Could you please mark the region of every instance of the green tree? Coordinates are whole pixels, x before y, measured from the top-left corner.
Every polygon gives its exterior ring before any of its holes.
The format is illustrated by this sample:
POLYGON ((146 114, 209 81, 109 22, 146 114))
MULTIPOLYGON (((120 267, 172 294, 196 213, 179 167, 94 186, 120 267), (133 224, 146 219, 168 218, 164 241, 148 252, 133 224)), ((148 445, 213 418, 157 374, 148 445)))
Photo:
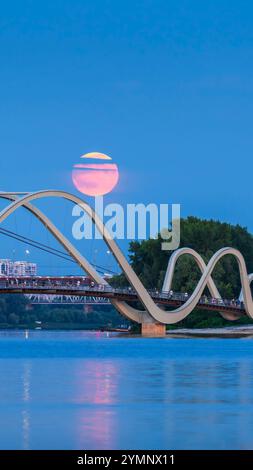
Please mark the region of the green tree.
MULTIPOLYGON (((180 247, 189 247, 201 254, 206 263, 217 250, 226 246, 237 248, 244 256, 249 274, 253 269, 253 238, 246 228, 239 226, 212 220, 204 220, 194 217, 190 217, 181 220, 181 238, 180 247)), ((129 246, 129 257, 132 267, 147 288, 162 288, 164 278, 171 253, 161 250, 161 239, 159 235, 156 239, 138 242, 138 241, 131 242, 129 246)), ((213 273, 213 278, 222 296, 229 299, 238 297, 241 287, 238 266, 233 256, 229 255, 219 261, 213 273)), ((179 258, 175 271, 172 287, 174 291, 192 293, 200 277, 200 271, 191 256, 186 255, 179 258)), ((183 321, 179 326, 218 326, 228 323, 218 314, 196 310, 183 321)), ((113 279, 113 284, 122 286, 126 281, 123 275, 113 279)), ((246 318, 240 321, 249 323, 250 319, 246 318)))

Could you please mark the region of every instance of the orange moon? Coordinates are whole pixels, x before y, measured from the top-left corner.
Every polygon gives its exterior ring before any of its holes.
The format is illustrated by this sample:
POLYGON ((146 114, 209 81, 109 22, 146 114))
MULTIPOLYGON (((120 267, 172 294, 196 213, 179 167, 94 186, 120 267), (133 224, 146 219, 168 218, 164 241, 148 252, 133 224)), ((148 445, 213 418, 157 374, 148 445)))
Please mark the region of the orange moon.
POLYGON ((119 179, 119 173, 117 164, 113 163, 111 157, 105 154, 97 152, 91 152, 81 156, 82 163, 74 164, 72 171, 72 181, 77 190, 86 195, 91 196, 99 196, 104 195, 112 191, 117 184, 119 179))

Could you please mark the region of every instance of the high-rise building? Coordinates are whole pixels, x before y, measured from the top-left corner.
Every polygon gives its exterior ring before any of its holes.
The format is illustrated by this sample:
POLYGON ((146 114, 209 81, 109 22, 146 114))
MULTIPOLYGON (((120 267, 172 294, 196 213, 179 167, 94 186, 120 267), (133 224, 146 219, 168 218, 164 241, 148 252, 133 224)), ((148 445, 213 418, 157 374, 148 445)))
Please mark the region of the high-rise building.
POLYGON ((0 259, 0 275, 5 276, 36 276, 37 272, 37 265, 38 264, 25 261, 14 261, 14 262, 9 259, 0 259))
POLYGON ((11 275, 12 268, 12 264, 11 260, 7 259, 0 259, 0 275, 8 276, 11 275))

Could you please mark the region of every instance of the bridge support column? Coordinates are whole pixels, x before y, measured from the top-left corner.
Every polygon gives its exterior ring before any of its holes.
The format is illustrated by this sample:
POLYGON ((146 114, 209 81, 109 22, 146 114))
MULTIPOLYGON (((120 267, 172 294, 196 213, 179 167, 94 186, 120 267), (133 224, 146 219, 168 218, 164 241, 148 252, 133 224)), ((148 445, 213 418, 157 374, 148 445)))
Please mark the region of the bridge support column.
POLYGON ((141 332, 142 336, 149 337, 162 337, 166 335, 166 325, 161 323, 142 323, 141 326, 141 332))

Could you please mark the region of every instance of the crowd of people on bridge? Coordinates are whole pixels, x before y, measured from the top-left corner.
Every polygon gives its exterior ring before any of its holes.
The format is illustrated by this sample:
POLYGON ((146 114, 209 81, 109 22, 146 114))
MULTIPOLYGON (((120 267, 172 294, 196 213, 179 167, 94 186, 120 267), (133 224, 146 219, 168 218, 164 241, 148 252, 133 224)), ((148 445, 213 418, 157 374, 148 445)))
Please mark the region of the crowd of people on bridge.
MULTIPOLYGON (((134 289, 130 286, 123 288, 116 288, 112 287, 108 284, 98 284, 93 281, 89 277, 85 276, 82 277, 78 276, 46 277, 37 276, 35 277, 2 277, 0 279, 0 288, 19 288, 23 289, 27 288, 42 289, 48 288, 55 289, 60 289, 87 290, 103 292, 108 291, 120 294, 127 294, 133 296, 137 295, 134 289)), ((229 307, 244 309, 244 303, 239 299, 231 299, 231 300, 219 298, 213 298, 206 295, 202 295, 198 303, 206 305, 211 305, 229 307)), ((189 296, 188 292, 180 293, 171 290, 167 292, 164 291, 160 292, 156 289, 149 289, 150 295, 155 299, 171 300, 185 302, 188 300, 189 296)))
MULTIPOLYGON (((209 297, 206 295, 204 295, 200 297, 199 304, 202 304, 228 306, 236 307, 242 309, 244 309, 244 302, 239 299, 226 299, 209 297)), ((176 300, 187 301, 189 297, 189 295, 187 292, 183 293, 174 293, 171 289, 168 294, 168 298, 172 300, 176 300)))

